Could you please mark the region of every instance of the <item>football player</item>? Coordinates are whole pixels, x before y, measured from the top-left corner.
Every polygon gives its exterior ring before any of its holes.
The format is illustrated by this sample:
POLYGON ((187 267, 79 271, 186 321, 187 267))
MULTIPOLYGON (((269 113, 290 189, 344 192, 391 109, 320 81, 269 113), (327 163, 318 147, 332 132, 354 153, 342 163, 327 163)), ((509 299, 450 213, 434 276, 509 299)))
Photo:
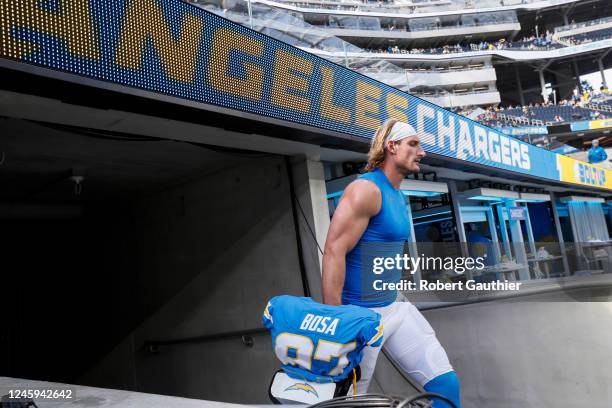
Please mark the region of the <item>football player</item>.
MULTIPOLYGON (((389 118, 377 131, 372 141, 365 173, 346 187, 332 219, 324 250, 322 284, 324 303, 332 305, 355 305, 368 308, 380 314, 384 327, 384 348, 407 375, 423 385, 426 391, 442 394, 459 406, 459 380, 431 326, 417 309, 410 302, 396 301, 398 292, 390 290, 374 290, 373 279, 385 282, 399 282, 402 271, 395 269, 379 274, 373 274, 372 263, 374 257, 393 257, 398 254, 403 254, 404 245, 410 235, 405 195, 399 190, 401 182, 408 174, 418 172, 421 159, 425 156, 418 134, 411 125, 389 118)), ((357 386, 357 394, 366 393, 373 373, 380 348, 366 348, 361 365, 362 376, 357 386)), ((435 401, 434 408, 447 407, 447 402, 435 401)))

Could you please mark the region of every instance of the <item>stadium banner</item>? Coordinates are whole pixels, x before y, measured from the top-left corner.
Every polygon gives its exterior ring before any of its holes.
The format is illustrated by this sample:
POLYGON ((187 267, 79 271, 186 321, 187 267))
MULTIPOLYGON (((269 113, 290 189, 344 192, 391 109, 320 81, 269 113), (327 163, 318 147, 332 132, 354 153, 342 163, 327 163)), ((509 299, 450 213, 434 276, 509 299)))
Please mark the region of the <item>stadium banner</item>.
POLYGON ((589 123, 589 128, 592 129, 601 129, 605 128, 612 127, 612 118, 608 119, 603 119, 591 121, 589 123))
POLYGON ((194 102, 205 109, 221 108, 226 112, 239 116, 293 122, 307 127, 371 139, 376 128, 389 116, 408 122, 417 129, 427 152, 456 159, 551 180, 561 180, 556 154, 519 140, 324 59, 252 30, 180 0, 0 0, 0 64, 3 59, 46 68, 50 72, 62 72, 62 78, 79 82, 86 78, 112 84, 112 89, 124 92, 138 92, 151 98, 172 99, 179 103, 194 102))
POLYGON ((570 123, 570 127, 571 131, 582 131, 589 130, 589 121, 580 121, 576 122, 570 123))
POLYGON ((557 155, 557 164, 559 171, 561 181, 578 184, 586 186, 591 186, 603 188, 612 189, 612 173, 610 170, 563 155, 557 155))
POLYGON ((574 122, 570 124, 572 131, 581 131, 597 129, 601 129, 605 128, 612 127, 612 119, 601 119, 599 120, 574 122))
POLYGON ((496 127, 495 129, 505 134, 514 136, 533 135, 548 135, 548 130, 546 126, 530 126, 528 127, 496 127))

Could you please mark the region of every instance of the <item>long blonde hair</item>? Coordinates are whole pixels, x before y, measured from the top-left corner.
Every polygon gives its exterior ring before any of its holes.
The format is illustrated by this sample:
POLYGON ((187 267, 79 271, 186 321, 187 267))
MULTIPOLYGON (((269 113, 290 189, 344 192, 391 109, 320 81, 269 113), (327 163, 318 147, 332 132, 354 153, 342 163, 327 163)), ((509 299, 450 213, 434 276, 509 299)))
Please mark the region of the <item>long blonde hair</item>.
POLYGON ((392 128, 398 120, 393 118, 389 118, 378 128, 372 140, 370 149, 368 153, 368 160, 364 170, 365 172, 369 172, 381 167, 383 165, 385 158, 385 141, 392 128))

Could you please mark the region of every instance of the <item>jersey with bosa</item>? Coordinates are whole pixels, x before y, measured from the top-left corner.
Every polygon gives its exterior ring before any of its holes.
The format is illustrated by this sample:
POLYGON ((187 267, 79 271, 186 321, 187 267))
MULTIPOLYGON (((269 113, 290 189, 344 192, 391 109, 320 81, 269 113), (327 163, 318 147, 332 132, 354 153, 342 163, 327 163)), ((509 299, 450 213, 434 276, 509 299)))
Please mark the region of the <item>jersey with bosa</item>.
POLYGON ((271 331, 273 349, 282 364, 283 369, 290 377, 318 382, 336 382, 344 379, 361 360, 363 353, 363 348, 367 346, 378 347, 382 341, 382 325, 379 314, 366 308, 352 305, 335 306, 320 304, 309 298, 285 295, 271 298, 263 312, 263 325, 271 331))

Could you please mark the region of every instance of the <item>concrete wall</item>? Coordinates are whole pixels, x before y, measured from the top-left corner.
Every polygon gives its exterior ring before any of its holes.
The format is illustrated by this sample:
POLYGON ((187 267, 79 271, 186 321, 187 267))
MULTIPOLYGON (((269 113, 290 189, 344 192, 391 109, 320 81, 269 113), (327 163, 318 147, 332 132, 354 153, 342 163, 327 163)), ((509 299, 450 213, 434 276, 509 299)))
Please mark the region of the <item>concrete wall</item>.
POLYGON ((111 317, 122 321, 117 325, 110 323, 115 335, 114 348, 77 380, 84 384, 206 399, 239 402, 268 402, 267 387, 276 366, 268 335, 254 335, 254 347, 246 347, 239 338, 164 347, 156 354, 147 353, 142 347, 144 341, 199 336, 261 327, 261 315, 267 299, 279 293, 303 294, 286 164, 282 156, 253 160, 201 177, 190 183, 141 199, 124 208, 122 214, 109 214, 97 208, 93 218, 102 220, 107 231, 113 231, 102 251, 109 256, 107 267, 119 260, 123 273, 116 286, 129 286, 132 292, 114 309, 123 313, 111 317))
POLYGON ((509 407, 556 407, 587 406, 595 408, 606 408, 612 406, 612 373, 610 369, 612 362, 612 295, 609 289, 579 290, 519 298, 509 301, 490 302, 426 311, 425 315, 434 328, 461 380, 462 386, 462 404, 466 407, 504 408, 509 407))
MULTIPOLYGON (((462 406, 496 408, 519 407, 532 408, 583 407, 606 408, 612 406, 611 374, 609 368, 612 363, 612 333, 610 322, 612 315, 612 286, 595 289, 573 289, 506 300, 428 310, 423 312, 435 330, 461 380, 462 406)), ((391 395, 411 395, 415 392, 385 357, 380 355, 370 392, 381 392, 391 395)))
POLYGON ((317 301, 322 302, 321 282, 322 260, 323 251, 330 222, 324 172, 322 162, 301 155, 292 157, 291 161, 292 169, 292 175, 294 180, 295 210, 297 214, 302 255, 308 282, 310 296, 317 301))

